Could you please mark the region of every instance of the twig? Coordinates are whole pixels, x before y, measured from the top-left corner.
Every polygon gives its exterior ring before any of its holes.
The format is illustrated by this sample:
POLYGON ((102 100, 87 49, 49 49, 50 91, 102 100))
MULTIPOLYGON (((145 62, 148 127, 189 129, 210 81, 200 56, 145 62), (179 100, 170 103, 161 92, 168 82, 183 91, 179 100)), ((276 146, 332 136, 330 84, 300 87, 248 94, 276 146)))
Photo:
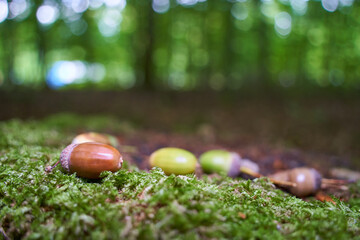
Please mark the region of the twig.
POLYGON ((322 182, 326 184, 341 185, 343 185, 348 184, 354 182, 349 180, 334 179, 330 179, 322 178, 322 182))
POLYGON ((3 228, 0 226, 0 233, 3 235, 4 239, 5 240, 10 240, 10 239, 6 234, 3 228))
POLYGON ((324 189, 330 188, 337 189, 345 191, 348 191, 349 189, 349 187, 344 185, 329 184, 327 183, 322 182, 321 184, 321 188, 324 189))
MULTIPOLYGON (((279 180, 267 177, 269 180, 273 183, 277 185, 292 187, 296 187, 297 185, 297 184, 292 182, 284 181, 279 180)), ((256 177, 254 178, 266 177, 266 176, 261 175, 260 173, 254 172, 254 171, 250 169, 245 167, 241 167, 240 170, 242 172, 251 176, 256 177)))
POLYGON ((47 166, 45 169, 46 172, 51 172, 60 162, 60 160, 57 162, 52 166, 47 166))

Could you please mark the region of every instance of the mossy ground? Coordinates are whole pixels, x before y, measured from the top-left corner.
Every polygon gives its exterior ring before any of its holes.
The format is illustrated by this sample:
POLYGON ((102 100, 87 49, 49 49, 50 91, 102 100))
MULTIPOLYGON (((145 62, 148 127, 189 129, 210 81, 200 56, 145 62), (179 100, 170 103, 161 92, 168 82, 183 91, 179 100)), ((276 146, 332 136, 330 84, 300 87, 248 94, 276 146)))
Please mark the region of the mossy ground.
POLYGON ((336 204, 314 200, 305 201, 278 190, 264 179, 250 180, 232 179, 224 177, 210 178, 205 175, 201 180, 192 175, 184 176, 167 176, 158 168, 149 172, 138 170, 136 166, 130 165, 116 173, 103 172, 104 178, 98 181, 91 181, 63 173, 58 166, 52 173, 45 173, 45 167, 56 162, 62 149, 71 141, 77 131, 82 130, 104 131, 122 133, 128 131, 128 125, 110 117, 82 117, 71 115, 57 115, 38 121, 29 121, 11 120, 0 124, 0 217, 1 229, 10 239, 122 239, 241 239, 340 239, 359 238, 360 230, 360 206, 359 195, 360 183, 354 184, 351 188, 354 193, 353 197, 346 203, 334 198, 336 204))

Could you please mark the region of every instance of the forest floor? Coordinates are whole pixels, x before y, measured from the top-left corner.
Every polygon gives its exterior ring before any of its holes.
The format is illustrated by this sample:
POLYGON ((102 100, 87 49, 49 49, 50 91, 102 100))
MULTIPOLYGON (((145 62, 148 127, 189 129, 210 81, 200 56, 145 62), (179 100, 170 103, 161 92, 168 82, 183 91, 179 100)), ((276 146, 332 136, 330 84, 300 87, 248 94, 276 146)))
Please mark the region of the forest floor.
MULTIPOLYGON (((124 135, 118 135, 109 125, 107 131, 115 133, 124 144, 137 145, 141 154, 148 155, 155 149, 168 145, 186 148, 197 154, 209 149, 222 148, 238 152, 244 157, 249 158, 260 163, 264 174, 268 174, 282 168, 290 168, 305 165, 311 165, 326 175, 332 167, 342 167, 360 170, 360 96, 338 96, 334 94, 326 95, 317 94, 296 96, 290 95, 256 93, 244 94, 188 93, 107 92, 95 92, 67 91, 65 92, 24 92, 8 93, 4 92, 0 94, 0 120, 16 118, 23 119, 41 119, 53 114, 66 112, 79 114, 85 116, 97 115, 110 116, 121 120, 124 124, 123 128, 129 129, 124 135)), ((135 160, 141 168, 147 167, 139 160, 135 160)), ((79 129, 80 132, 87 129, 79 129)))
POLYGON ((354 237, 360 232, 360 225, 355 219, 359 217, 360 182, 351 186, 349 190, 328 190, 324 193, 337 197, 335 206, 315 201, 313 197, 302 200, 283 193, 264 181, 247 182, 241 179, 229 180, 219 176, 209 179, 199 171, 197 177, 186 180, 163 176, 160 172, 138 172, 135 166, 143 170, 149 170, 148 156, 157 149, 168 146, 184 148, 198 156, 206 150, 215 149, 225 149, 239 153, 242 157, 250 159, 259 164, 261 173, 266 174, 301 166, 315 167, 323 176, 332 177, 331 170, 338 167, 360 171, 360 126, 360 99, 352 97, 314 96, 310 98, 284 97, 259 97, 211 94, 207 93, 158 94, 138 93, 67 92, 55 93, 19 93, 15 96, 0 95, 0 113, 1 125, 0 142, 1 150, 0 195, 1 231, 12 237, 42 238, 43 234, 95 238, 123 237, 138 238, 149 233, 148 238, 159 238, 173 237, 180 233, 191 238, 219 238, 263 236, 272 232, 272 237, 302 238, 307 237, 354 237), (56 171, 52 174, 45 174, 43 168, 57 161, 60 152, 76 135, 88 131, 95 131, 111 134, 118 138, 129 172, 125 171, 110 175, 100 182, 90 182, 56 171), (119 220, 124 226, 105 226, 107 219, 101 219, 102 215, 119 220), (99 203, 107 212, 101 212, 95 208, 87 208, 88 203, 91 207, 99 203), (233 205, 234 201, 246 202, 250 205, 233 205), (123 208, 122 212, 111 214, 113 209, 123 208), (238 220, 244 220, 243 228, 239 228, 238 220), (161 188, 167 189, 168 195, 162 195, 161 188), (61 222, 73 223, 62 227, 61 222), (259 204, 265 207, 261 212, 258 208, 259 204), (245 229, 257 230, 256 234, 245 229), (195 188, 199 195, 193 195, 195 188), (201 209, 207 213, 201 216, 201 209), (262 221, 256 218, 263 215, 262 221), (341 226, 333 228, 342 221, 341 226), (159 182, 158 187, 152 184, 159 182), (236 215, 230 213, 236 210, 236 215))

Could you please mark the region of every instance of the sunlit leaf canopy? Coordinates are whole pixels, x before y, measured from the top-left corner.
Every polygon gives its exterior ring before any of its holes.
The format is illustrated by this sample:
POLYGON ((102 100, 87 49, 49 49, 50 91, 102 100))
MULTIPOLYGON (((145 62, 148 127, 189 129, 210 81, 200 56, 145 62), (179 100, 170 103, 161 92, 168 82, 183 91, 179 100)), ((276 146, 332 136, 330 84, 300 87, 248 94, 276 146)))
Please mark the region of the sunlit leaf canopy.
POLYGON ((353 0, 161 0, 46 0, 42 1, 24 0, 16 0, 10 1, 0 0, 0 88, 17 85, 34 88, 49 87, 55 89, 72 88, 125 89, 135 88, 185 90, 205 89, 222 90, 235 90, 247 85, 262 86, 269 85, 281 88, 292 88, 303 85, 321 87, 360 88, 360 6, 353 0))

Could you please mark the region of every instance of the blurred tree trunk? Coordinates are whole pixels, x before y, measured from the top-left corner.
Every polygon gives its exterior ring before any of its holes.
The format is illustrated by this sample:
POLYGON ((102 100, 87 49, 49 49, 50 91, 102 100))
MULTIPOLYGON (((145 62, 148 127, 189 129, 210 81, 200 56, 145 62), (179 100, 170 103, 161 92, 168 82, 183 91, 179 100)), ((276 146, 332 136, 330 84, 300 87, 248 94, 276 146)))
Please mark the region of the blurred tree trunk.
POLYGON ((234 36, 234 32, 233 17, 231 13, 231 9, 232 5, 230 2, 227 2, 227 6, 226 10, 223 15, 224 19, 224 23, 223 45, 224 49, 223 50, 223 60, 222 64, 223 66, 222 68, 224 73, 223 73, 226 78, 226 84, 227 88, 231 88, 231 86, 233 83, 232 74, 234 63, 234 53, 233 48, 234 36))
POLYGON ((207 66, 205 70, 204 82, 205 88, 211 87, 210 86, 210 80, 212 76, 214 73, 215 63, 215 59, 214 55, 215 47, 213 43, 213 35, 210 26, 211 24, 209 23, 211 20, 212 15, 215 8, 214 3, 215 5, 215 1, 208 1, 208 8, 205 14, 204 19, 204 26, 205 24, 204 31, 204 35, 205 35, 204 39, 206 39, 206 43, 205 43, 209 61, 207 66))
MULTIPOLYGON (((46 32, 48 29, 40 24, 37 20, 36 13, 34 10, 30 16, 30 18, 33 24, 35 24, 36 38, 36 46, 38 51, 39 69, 39 81, 45 83, 46 77, 46 60, 47 46, 49 39, 47 39, 47 34, 46 32)), ((36 0, 38 1, 35 1, 37 7, 41 5, 43 1, 36 0)), ((46 84, 42 85, 48 89, 48 88, 46 84)))
POLYGON ((295 53, 297 57, 296 60, 297 69, 296 80, 298 85, 303 83, 303 81, 306 77, 306 71, 305 66, 306 58, 306 54, 308 51, 308 42, 306 36, 307 35, 302 35, 298 37, 296 46, 297 45, 298 46, 295 50, 295 53))
POLYGON ((199 76, 201 77, 197 80, 198 82, 198 87, 202 89, 207 88, 209 83, 208 80, 210 75, 209 70, 210 61, 209 42, 207 37, 208 37, 207 21, 208 16, 207 12, 209 11, 209 5, 207 11, 202 11, 201 14, 200 26, 201 28, 201 34, 203 42, 202 43, 203 47, 206 51, 208 58, 209 58, 208 63, 207 65, 203 67, 199 76))
POLYGON ((16 41, 15 30, 15 25, 13 21, 11 20, 5 20, 6 22, 2 24, 1 28, 2 32, 1 36, 6 36, 1 38, 2 48, 2 59, 3 57, 2 63, 1 63, 4 76, 4 82, 1 87, 7 88, 11 87, 15 81, 14 77, 14 61, 16 41))
POLYGON ((146 90, 154 90, 153 77, 153 67, 152 58, 154 50, 154 13, 152 9, 151 1, 136 1, 133 3, 139 14, 136 32, 134 33, 133 38, 133 51, 135 55, 135 69, 137 82, 137 86, 146 90))
POLYGON ((144 60, 144 83, 143 85, 146 90, 154 90, 154 86, 153 82, 155 81, 154 76, 154 65, 152 60, 154 51, 154 12, 152 8, 151 3, 148 7, 148 19, 147 32, 146 37, 147 35, 147 41, 145 41, 146 46, 144 60))
POLYGON ((264 19, 264 17, 260 10, 260 9, 262 2, 261 0, 256 0, 258 11, 256 28, 257 36, 258 47, 257 64, 257 74, 255 74, 257 79, 256 80, 256 85, 263 86, 269 85, 268 84, 269 76, 268 68, 267 63, 268 65, 268 53, 269 41, 267 33, 267 25, 264 19))
POLYGON ((94 35, 93 37, 94 31, 91 31, 91 29, 96 29, 96 25, 94 24, 93 23, 91 16, 91 12, 87 11, 83 14, 83 19, 86 23, 87 24, 87 28, 83 36, 86 40, 87 41, 83 41, 81 44, 84 48, 86 51, 85 60, 90 63, 96 62, 96 57, 94 39, 94 35))
POLYGON ((40 80, 42 80, 46 78, 46 61, 47 43, 46 35, 45 31, 40 25, 40 23, 36 23, 35 21, 36 26, 37 36, 37 40, 36 40, 38 51, 38 55, 40 70, 40 77, 39 75, 40 80))

